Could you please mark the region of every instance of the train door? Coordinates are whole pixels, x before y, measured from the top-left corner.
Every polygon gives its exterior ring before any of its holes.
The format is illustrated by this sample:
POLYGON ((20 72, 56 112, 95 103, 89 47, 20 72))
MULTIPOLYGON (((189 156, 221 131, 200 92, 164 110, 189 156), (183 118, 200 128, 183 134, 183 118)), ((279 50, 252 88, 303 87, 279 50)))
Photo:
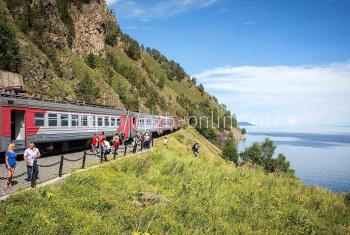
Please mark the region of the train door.
POLYGON ((25 111, 19 110, 12 110, 11 113, 11 141, 16 144, 18 149, 23 149, 25 146, 25 137, 26 139, 25 132, 25 111))

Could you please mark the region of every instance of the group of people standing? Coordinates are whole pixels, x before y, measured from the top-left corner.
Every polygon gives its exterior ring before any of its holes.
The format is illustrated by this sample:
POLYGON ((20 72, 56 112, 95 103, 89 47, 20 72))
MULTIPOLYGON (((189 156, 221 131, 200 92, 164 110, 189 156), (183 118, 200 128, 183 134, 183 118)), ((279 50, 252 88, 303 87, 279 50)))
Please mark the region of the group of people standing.
POLYGON ((150 133, 148 132, 140 134, 140 133, 135 134, 134 137, 126 139, 123 133, 119 134, 120 133, 115 133, 110 141, 108 141, 104 132, 100 132, 102 133, 98 136, 94 134, 91 141, 91 151, 95 154, 96 154, 100 153, 102 160, 103 158, 106 162, 108 160, 107 158, 108 154, 112 151, 112 146, 117 155, 118 154, 118 150, 120 145, 129 145, 133 146, 133 152, 135 153, 137 149, 137 146, 142 146, 143 149, 149 149, 151 145, 152 141, 152 138, 150 133), (98 151, 99 148, 99 153, 98 151))
MULTIPOLYGON (((37 159, 39 159, 41 155, 39 150, 32 141, 28 147, 25 151, 23 156, 26 163, 27 169, 27 177, 26 181, 30 181, 38 179, 39 169, 37 159)), ((16 146, 13 142, 9 146, 8 150, 5 154, 5 162, 7 174, 6 184, 6 188, 11 188, 13 183, 12 180, 15 172, 17 161, 16 146)))
POLYGON ((105 160, 105 161, 109 160, 107 158, 108 155, 111 151, 111 143, 117 154, 117 152, 121 143, 123 143, 124 139, 124 135, 122 134, 116 133, 114 134, 112 139, 111 142, 108 141, 106 137, 104 132, 100 132, 102 133, 97 137, 97 136, 98 135, 94 134, 91 141, 91 150, 94 154, 98 154, 98 148, 100 151, 101 158, 105 160))

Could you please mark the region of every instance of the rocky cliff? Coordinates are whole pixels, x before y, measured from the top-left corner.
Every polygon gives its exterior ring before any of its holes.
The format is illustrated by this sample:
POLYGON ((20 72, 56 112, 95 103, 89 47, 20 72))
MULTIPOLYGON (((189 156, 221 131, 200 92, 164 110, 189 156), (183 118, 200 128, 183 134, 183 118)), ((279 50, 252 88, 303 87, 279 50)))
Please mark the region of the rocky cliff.
POLYGON ((178 116, 194 115, 201 116, 214 113, 222 119, 225 115, 230 117, 230 112, 218 103, 217 99, 204 91, 202 87, 196 84, 196 80, 190 78, 179 64, 168 59, 155 49, 145 48, 120 30, 114 14, 108 8, 104 0, 0 0, 0 28, 4 33, 0 40, 14 46, 2 49, 9 59, 0 63, 1 68, 16 71, 23 75, 26 89, 29 95, 70 100, 86 100, 96 103, 101 103, 131 110, 149 112, 162 114, 167 113, 178 116), (19 50, 15 49, 18 43, 19 50))

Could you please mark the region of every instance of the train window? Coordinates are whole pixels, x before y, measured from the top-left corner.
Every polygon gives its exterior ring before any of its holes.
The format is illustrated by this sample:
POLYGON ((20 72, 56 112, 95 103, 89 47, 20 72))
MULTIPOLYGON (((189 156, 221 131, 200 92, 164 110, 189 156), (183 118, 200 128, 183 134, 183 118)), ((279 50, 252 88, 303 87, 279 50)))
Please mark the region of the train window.
POLYGON ((114 127, 116 123, 116 122, 115 118, 111 118, 111 126, 113 126, 114 127))
POLYGON ((78 126, 78 115, 72 115, 71 118, 71 126, 74 127, 78 126))
POLYGON ((110 125, 109 118, 110 117, 105 117, 104 120, 105 124, 104 122, 105 126, 109 126, 110 125))
POLYGON ((48 114, 48 123, 49 127, 52 127, 57 126, 57 114, 48 114))
POLYGON ((68 114, 61 114, 61 127, 67 127, 69 123, 69 118, 68 114))
POLYGON ((99 126, 103 126, 103 121, 102 117, 98 117, 98 123, 97 121, 98 125, 99 126))
POLYGON ((85 126, 84 127, 88 126, 88 117, 86 116, 82 116, 81 119, 81 126, 85 126))
POLYGON ((35 126, 44 126, 45 124, 44 119, 45 121, 45 115, 42 113, 35 113, 34 119, 35 121, 35 126))
POLYGON ((120 126, 121 121, 119 117, 116 121, 117 126, 120 126))

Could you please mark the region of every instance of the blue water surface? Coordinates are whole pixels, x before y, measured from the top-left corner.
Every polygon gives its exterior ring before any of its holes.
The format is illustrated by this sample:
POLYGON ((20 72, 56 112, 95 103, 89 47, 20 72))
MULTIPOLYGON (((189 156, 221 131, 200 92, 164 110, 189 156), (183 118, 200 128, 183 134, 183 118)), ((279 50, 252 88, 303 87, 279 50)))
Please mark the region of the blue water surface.
POLYGON ((316 185, 329 189, 335 192, 350 192, 350 134, 346 133, 301 133, 269 131, 255 131, 253 127, 251 130, 248 130, 248 134, 246 139, 239 142, 238 146, 239 152, 250 146, 255 142, 261 143, 265 138, 269 138, 273 140, 277 146, 276 153, 283 153, 291 163, 291 167, 296 170, 296 175, 307 184, 316 185))

